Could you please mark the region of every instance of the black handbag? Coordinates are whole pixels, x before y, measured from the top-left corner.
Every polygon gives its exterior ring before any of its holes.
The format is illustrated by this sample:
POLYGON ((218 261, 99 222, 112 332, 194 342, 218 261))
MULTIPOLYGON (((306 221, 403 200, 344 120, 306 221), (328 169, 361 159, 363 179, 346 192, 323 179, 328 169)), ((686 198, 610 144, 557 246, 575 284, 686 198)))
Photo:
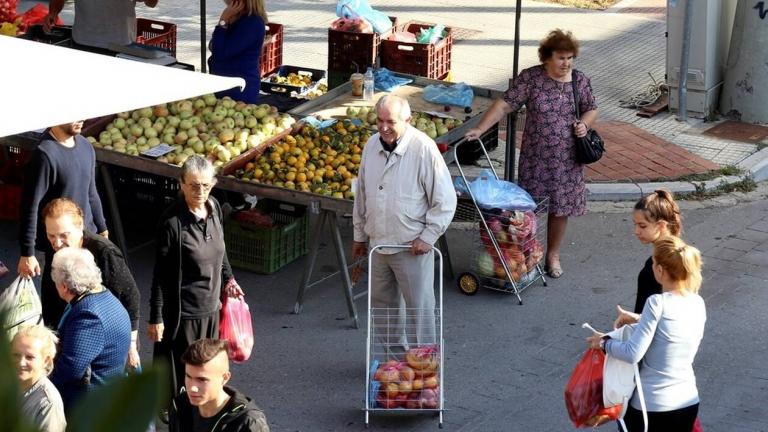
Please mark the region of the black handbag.
MULTIPOLYGON (((594 129, 589 129, 584 137, 575 137, 576 157, 577 162, 584 164, 590 164, 599 161, 605 151, 603 139, 600 136, 594 129)), ((575 70, 572 79, 572 84, 574 99, 576 121, 580 120, 579 97, 575 70)))

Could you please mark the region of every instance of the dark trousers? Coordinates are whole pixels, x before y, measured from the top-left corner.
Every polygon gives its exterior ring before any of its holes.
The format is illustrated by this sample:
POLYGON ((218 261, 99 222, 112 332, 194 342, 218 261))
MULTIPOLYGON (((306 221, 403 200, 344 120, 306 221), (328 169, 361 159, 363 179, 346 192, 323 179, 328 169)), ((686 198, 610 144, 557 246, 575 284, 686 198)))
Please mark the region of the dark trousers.
MULTIPOLYGON (((648 432, 691 432, 698 413, 699 403, 683 408, 677 410, 662 412, 648 412, 648 432)), ((632 406, 629 406, 625 415, 624 419, 628 432, 643 431, 643 420, 642 411, 634 409, 632 406)), ((621 431, 620 425, 618 430, 621 431)))
MULTIPOLYGON (((207 317, 192 319, 182 319, 176 337, 171 340, 171 334, 164 335, 160 350, 171 369, 171 392, 173 397, 179 394, 179 390, 184 386, 185 370, 181 357, 188 347, 194 342, 200 339, 209 338, 217 339, 219 336, 219 313, 218 311, 207 317)), ((169 334, 173 329, 167 329, 169 334)), ((156 345, 156 352, 158 348, 156 345)))
POLYGON ((51 277, 51 266, 54 253, 53 249, 49 247, 43 251, 45 255, 44 264, 41 280, 41 300, 43 320, 44 324, 54 330, 57 329, 67 303, 61 299, 51 277))

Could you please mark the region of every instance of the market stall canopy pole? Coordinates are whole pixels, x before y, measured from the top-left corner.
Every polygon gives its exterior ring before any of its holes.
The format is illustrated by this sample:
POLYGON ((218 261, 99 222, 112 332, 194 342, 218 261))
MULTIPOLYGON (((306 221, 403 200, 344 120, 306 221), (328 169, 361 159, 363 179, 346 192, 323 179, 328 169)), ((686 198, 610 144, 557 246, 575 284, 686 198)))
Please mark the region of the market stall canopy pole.
MULTIPOLYGON (((515 147, 516 133, 517 112, 508 114, 507 119, 506 141, 505 162, 505 167, 504 176, 507 181, 514 181, 515 159, 516 145, 515 147)), ((510 88, 514 79, 518 76, 520 41, 520 27, 522 0, 517 0, 515 12, 515 35, 514 46, 513 69, 513 77, 508 83, 510 88)))
POLYGON ((201 57, 201 69, 202 73, 207 73, 207 63, 206 59, 207 55, 207 44, 206 21, 206 0, 200 0, 200 35, 201 57))
POLYGON ((4 67, 3 83, 0 88, 4 103, 0 104, 0 137, 7 136, 69 122, 102 116, 215 92, 245 85, 244 79, 216 76, 117 58, 10 37, 0 36, 0 50, 4 58, 22 60, 13 67, 4 67))

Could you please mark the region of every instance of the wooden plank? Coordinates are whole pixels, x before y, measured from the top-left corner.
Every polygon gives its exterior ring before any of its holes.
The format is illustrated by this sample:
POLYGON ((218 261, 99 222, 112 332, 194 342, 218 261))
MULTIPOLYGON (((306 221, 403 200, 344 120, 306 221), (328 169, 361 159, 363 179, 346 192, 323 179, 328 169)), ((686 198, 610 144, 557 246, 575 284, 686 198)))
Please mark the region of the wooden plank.
MULTIPOLYGON (((318 115, 325 118, 338 118, 346 116, 346 109, 351 106, 358 107, 366 106, 373 107, 378 100, 388 92, 375 92, 373 101, 364 101, 359 97, 351 96, 352 84, 348 82, 330 91, 324 95, 299 106, 290 111, 289 114, 302 117, 313 115, 318 115)), ((453 107, 447 114, 464 121, 462 125, 435 139, 436 143, 452 145, 461 140, 466 132, 478 124, 482 116, 480 115, 490 107, 496 99, 503 96, 503 92, 485 88, 471 86, 475 95, 472 106, 473 110, 469 120, 463 120, 468 116, 461 108, 453 107)), ((398 76, 405 77, 415 80, 411 84, 398 88, 392 93, 406 98, 414 111, 432 111, 443 112, 443 105, 432 104, 424 100, 422 96, 423 88, 433 84, 447 84, 442 81, 402 74, 394 74, 398 76)), ((449 151, 443 155, 447 164, 453 161, 453 153, 449 151)))
MULTIPOLYGON (((230 191, 250 194, 263 198, 270 198, 295 204, 309 206, 315 206, 320 209, 324 209, 344 213, 352 213, 353 201, 340 199, 267 185, 247 182, 232 177, 218 176, 217 188, 230 191)), ((111 165, 128 168, 147 173, 177 179, 181 171, 180 167, 151 159, 95 148, 97 161, 111 165)), ((34 151, 41 136, 34 132, 0 138, 0 145, 9 146, 14 146, 34 151)))
POLYGON ((637 113, 637 116, 648 118, 652 117, 660 112, 664 111, 668 109, 668 104, 669 100, 668 93, 662 93, 660 97, 652 104, 641 108, 637 113))

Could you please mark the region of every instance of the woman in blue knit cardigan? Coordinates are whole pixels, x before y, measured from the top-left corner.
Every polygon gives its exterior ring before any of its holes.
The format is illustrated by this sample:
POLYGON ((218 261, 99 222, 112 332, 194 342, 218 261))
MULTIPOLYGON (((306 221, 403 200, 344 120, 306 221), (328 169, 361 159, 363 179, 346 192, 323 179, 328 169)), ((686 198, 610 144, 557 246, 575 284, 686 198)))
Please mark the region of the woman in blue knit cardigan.
POLYGON ((218 97, 228 96, 235 100, 250 103, 256 103, 258 99, 261 79, 260 72, 260 59, 265 36, 265 26, 267 22, 267 16, 263 0, 225 0, 226 6, 214 31, 210 44, 211 56, 208 61, 210 72, 215 75, 235 77, 242 77, 246 82, 246 87, 242 91, 238 88, 216 93, 218 97))

